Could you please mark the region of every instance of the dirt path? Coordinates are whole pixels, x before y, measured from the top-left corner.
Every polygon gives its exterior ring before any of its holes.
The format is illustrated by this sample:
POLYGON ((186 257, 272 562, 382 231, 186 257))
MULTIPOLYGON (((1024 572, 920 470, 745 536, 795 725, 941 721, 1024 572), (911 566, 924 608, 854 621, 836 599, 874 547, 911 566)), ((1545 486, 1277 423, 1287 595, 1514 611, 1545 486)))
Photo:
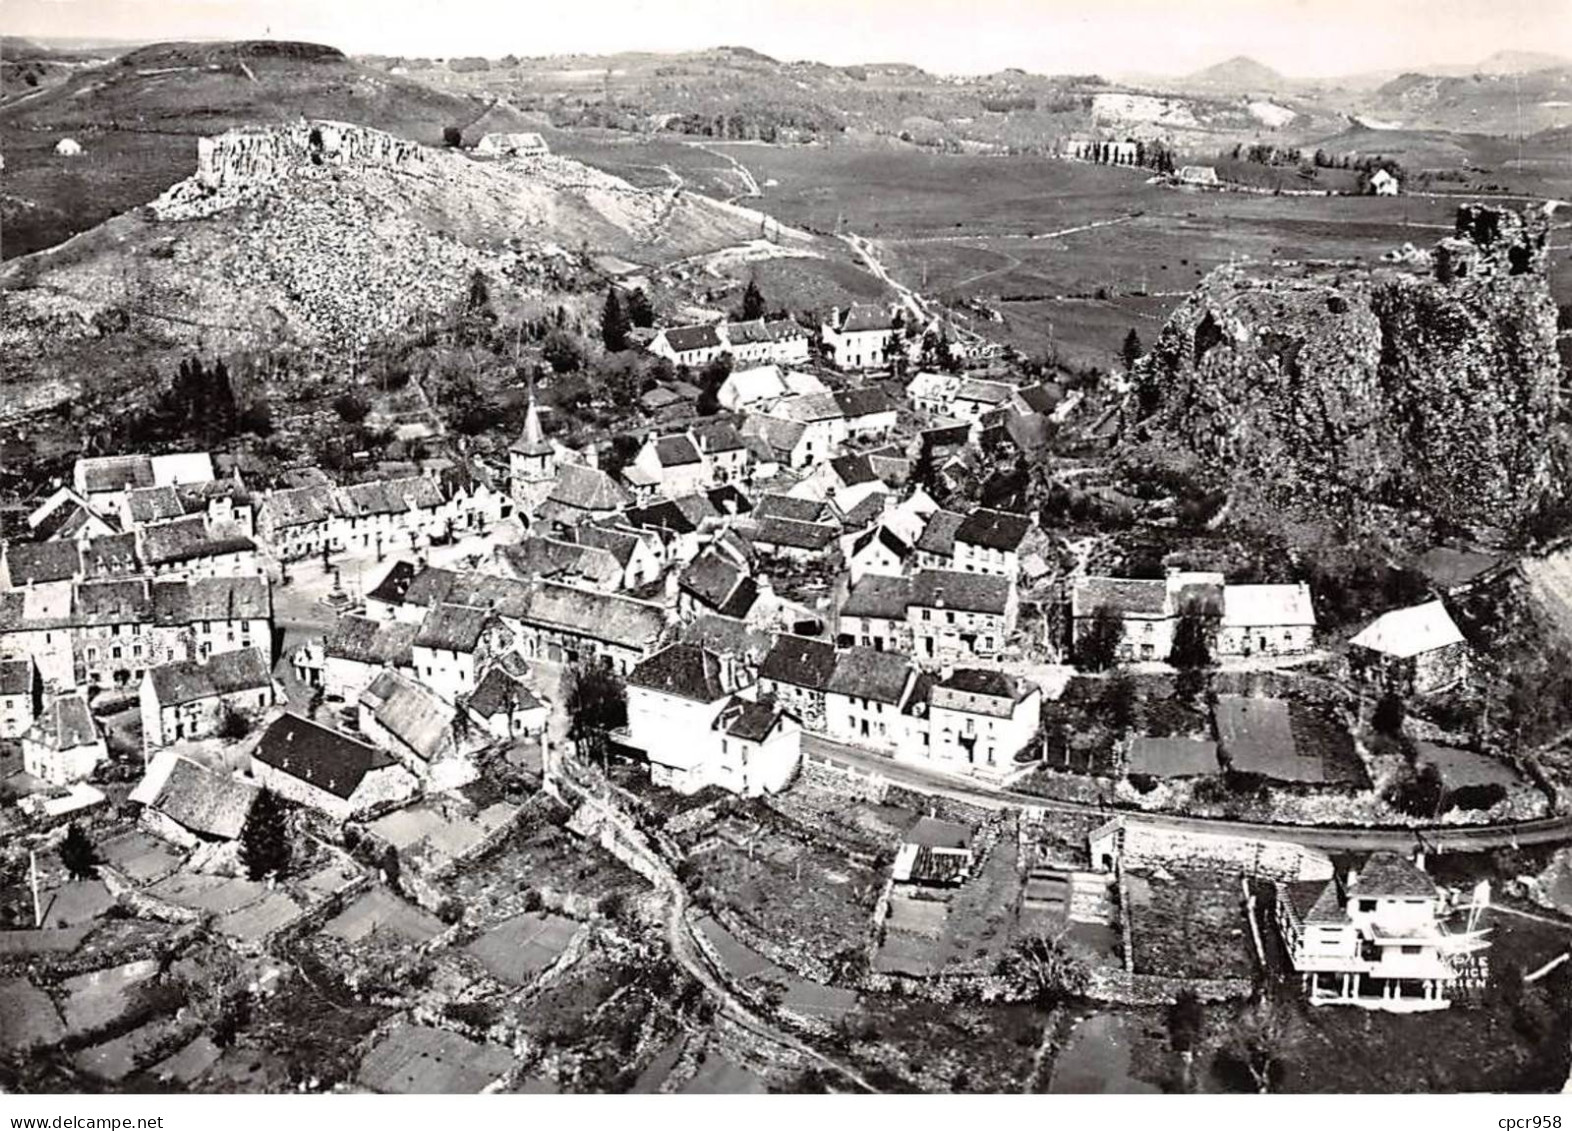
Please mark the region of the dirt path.
POLYGON ((743 183, 744 189, 742 193, 726 198, 728 204, 743 199, 755 199, 762 196, 762 190, 755 177, 747 167, 729 154, 717 151, 701 143, 687 143, 692 147, 710 155, 727 161, 739 175, 743 183))
POLYGON ((871 241, 854 233, 843 233, 838 237, 850 246, 871 273, 882 282, 896 292, 903 307, 925 324, 930 318, 925 302, 915 291, 896 281, 890 274, 879 258, 871 241))

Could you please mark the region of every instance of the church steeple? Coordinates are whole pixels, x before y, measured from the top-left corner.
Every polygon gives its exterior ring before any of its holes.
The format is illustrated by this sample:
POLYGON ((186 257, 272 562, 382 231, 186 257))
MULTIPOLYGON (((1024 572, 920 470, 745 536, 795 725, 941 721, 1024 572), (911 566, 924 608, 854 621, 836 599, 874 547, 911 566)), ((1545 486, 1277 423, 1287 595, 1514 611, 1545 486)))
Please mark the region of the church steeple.
POLYGON ((554 445, 545 438, 533 384, 531 377, 525 423, 521 436, 510 446, 510 469, 514 486, 513 494, 522 502, 525 494, 534 494, 525 486, 550 484, 556 478, 556 457, 554 445))

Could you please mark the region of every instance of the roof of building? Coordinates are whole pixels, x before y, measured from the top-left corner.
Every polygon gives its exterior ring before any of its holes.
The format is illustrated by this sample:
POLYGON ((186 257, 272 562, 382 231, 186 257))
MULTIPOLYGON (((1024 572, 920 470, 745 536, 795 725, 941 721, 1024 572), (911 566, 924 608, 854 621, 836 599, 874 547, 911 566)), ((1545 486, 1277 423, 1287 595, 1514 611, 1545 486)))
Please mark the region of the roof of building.
POLYGON ((65 751, 96 744, 100 741, 100 734, 83 695, 74 692, 56 696, 45 704, 28 735, 29 739, 47 746, 56 751, 65 751))
POLYGON ((728 322, 724 326, 726 338, 733 345, 739 345, 769 342, 773 339, 762 318, 752 320, 728 322))
POLYGON ((923 847, 971 851, 972 833, 969 827, 959 823, 925 815, 918 818, 903 836, 904 843, 913 844, 923 847))
POLYGON ((332 485, 317 484, 277 491, 264 498, 259 508, 273 528, 278 530, 328 521, 340 513, 338 495, 332 485))
POLYGON ((628 493, 607 474, 599 469, 577 464, 564 464, 558 467, 556 480, 547 500, 560 506, 591 512, 611 512, 623 509, 632 501, 628 493))
POLYGON ((155 593, 162 591, 167 584, 170 594, 184 589, 188 583, 180 581, 161 583, 151 589, 145 580, 138 578, 78 583, 73 586, 70 621, 78 625, 129 623, 144 623, 155 618, 155 593))
POLYGON ((779 400, 771 409, 769 416, 804 425, 823 421, 843 419, 845 415, 837 398, 837 394, 827 392, 790 395, 779 400))
POLYGON ((792 634, 780 634, 762 662, 760 669, 761 678, 815 691, 824 691, 828 686, 836 666, 836 651, 831 643, 792 634))
POLYGON ((642 541, 639 535, 631 530, 596 524, 586 524, 577 529, 577 538, 581 544, 608 552, 622 569, 628 566, 642 541))
POLYGON ((722 389, 731 391, 732 399, 727 402, 747 405, 762 401, 775 399, 785 395, 787 391, 778 366, 771 364, 733 371, 723 384, 722 389))
POLYGON ((768 319, 765 324, 773 341, 781 341, 805 339, 809 336, 808 330, 790 317, 768 319))
POLYGON ((750 498, 733 483, 727 483, 708 489, 704 496, 719 516, 748 514, 754 510, 750 498))
POLYGON ((895 328, 896 322, 892 311, 887 307, 871 304, 854 304, 841 313, 839 324, 834 326, 839 333, 878 332, 887 332, 895 328))
POLYGON ((738 698, 734 698, 717 718, 715 725, 730 737, 753 742, 764 742, 781 721, 782 715, 776 708, 773 702, 762 702, 738 698))
POLYGON ((351 614, 340 617, 325 639, 325 655, 371 665, 407 666, 411 663, 413 642, 420 631, 420 626, 399 621, 379 621, 351 614))
POLYGON ((743 427, 743 437, 756 437, 763 440, 774 454, 788 456, 795 451, 806 433, 806 424, 779 416, 753 412, 745 419, 743 427))
POLYGON ((1298 914, 1302 922, 1307 925, 1320 925, 1346 924, 1350 921, 1338 895, 1338 889, 1335 881, 1329 879, 1312 881, 1292 881, 1278 884, 1279 888, 1298 914))
POLYGON ((666 328, 662 332, 666 342, 675 352, 682 353, 703 349, 718 348, 722 345, 715 326, 708 324, 666 328))
POLYGON ((1350 646, 1365 648, 1396 658, 1404 659, 1451 646, 1465 643, 1465 639, 1441 601, 1437 600, 1383 614, 1350 640, 1350 646))
POLYGON ((963 514, 942 510, 938 510, 929 518, 915 547, 921 552, 947 557, 952 557, 956 535, 966 518, 963 514))
POLYGON ((156 701, 163 706, 175 706, 239 692, 271 687, 272 679, 267 663, 261 652, 254 647, 213 654, 205 663, 190 660, 174 661, 149 669, 148 674, 156 701))
POLYGON ((434 480, 425 476, 416 475, 402 478, 366 482, 342 488, 339 494, 339 503, 342 513, 348 517, 362 517, 403 514, 420 509, 436 509, 443 504, 440 487, 434 480))
POLYGON ((0 696, 14 696, 31 694, 37 682, 38 674, 35 661, 30 657, 15 659, 0 659, 0 696))
POLYGON ((1017 551, 1032 528, 1032 521, 1027 516, 986 508, 978 508, 967 514, 955 533, 954 540, 959 543, 982 546, 991 549, 1009 552, 1017 551))
POLYGON ((912 671, 908 657, 898 653, 880 651, 872 648, 855 647, 838 654, 826 691, 832 693, 899 705, 912 671))
POLYGON ((541 537, 526 537, 521 543, 498 546, 495 551, 519 577, 527 579, 531 577, 583 580, 597 585, 613 586, 621 579, 623 566, 612 553, 583 541, 573 542, 541 537))
POLYGON ((767 517, 758 520, 752 540, 753 544, 816 551, 822 551, 833 543, 840 529, 835 525, 826 523, 805 522, 781 518, 767 517))
POLYGON ((401 559, 394 562, 378 584, 366 595, 368 599, 396 605, 404 603, 412 583, 418 574, 418 568, 413 562, 401 559))
POLYGON ((509 451, 523 455, 539 457, 552 455, 555 449, 545 436, 538 405, 532 389, 527 403, 525 421, 519 437, 510 445, 509 451))
POLYGON ((656 455, 662 467, 678 467, 702 463, 702 457, 693 440, 684 433, 658 437, 655 441, 656 455))
POLYGON ((841 414, 849 420, 898 411, 896 402, 885 388, 879 385, 869 385, 850 389, 839 390, 832 394, 841 414))
POLYGON ((1007 609, 1012 586, 1011 579, 994 575, 969 573, 951 570, 925 569, 913 574, 911 604, 916 606, 1003 615, 1007 609))
POLYGON ((845 455, 829 460, 829 467, 845 487, 851 487, 881 481, 873 469, 871 461, 866 455, 845 455))
POLYGON ((679 642, 669 646, 640 662, 628 675, 629 685, 704 703, 712 703, 736 691, 739 683, 731 674, 726 661, 699 645, 687 642, 679 642))
POLYGON ((1072 614, 1076 617, 1092 616, 1098 609, 1105 607, 1122 616, 1139 616, 1162 617, 1168 615, 1168 590, 1166 581, 1161 579, 1135 579, 1104 577, 1088 577, 1078 580, 1072 590, 1072 614))
POLYGON ((700 450, 706 453, 714 453, 744 450, 745 446, 741 433, 730 420, 708 420, 693 424, 692 433, 698 443, 700 450))
POLYGON ((272 615, 271 590, 267 579, 261 576, 250 575, 234 577, 193 578, 188 580, 155 581, 152 586, 154 622, 161 625, 214 621, 270 619, 272 615))
POLYGON ((59 540, 47 542, 17 542, 6 545, 6 562, 12 586, 20 586, 69 580, 79 576, 82 570, 81 555, 78 545, 74 541, 59 540))
POLYGON ((1346 885, 1349 897, 1434 897, 1438 892, 1433 879, 1406 857, 1390 851, 1374 852, 1346 885))
POLYGON ((423 619, 413 642, 414 647, 434 649, 468 654, 475 652, 491 614, 487 609, 463 605, 442 603, 432 607, 423 619))
POLYGON ((533 594, 526 619, 532 623, 635 650, 649 650, 659 639, 665 630, 665 613, 661 606, 618 595, 600 593, 547 581, 542 582, 533 594))
POLYGON ((958 703, 987 700, 1004 700, 1012 704, 1021 701, 1038 689, 1034 683, 1001 670, 973 668, 958 668, 942 679, 934 688, 952 693, 958 703))
POLYGON ((394 759, 383 751, 293 714, 283 714, 265 730, 253 751, 253 757, 267 765, 342 799, 351 798, 369 772, 395 764, 394 759))
POLYGON ((1447 547, 1438 546, 1428 551, 1416 561, 1415 568, 1433 584, 1447 590, 1467 585, 1499 566, 1502 559, 1493 555, 1447 547))
POLYGON ((521 680, 498 665, 494 665, 489 669, 465 704, 471 712, 484 719, 488 719, 506 711, 528 711, 542 706, 541 701, 521 680))
POLYGON ((851 587, 841 611, 843 617, 847 616, 904 621, 911 593, 910 580, 905 577, 895 577, 877 574, 867 574, 851 587))
MULTIPOLYGON (((730 611, 727 607, 738 594, 738 589, 751 580, 739 568, 713 553, 706 552, 694 559, 682 573, 679 580, 680 590, 694 597, 713 610, 729 616, 746 616, 747 608, 730 611)), ((752 586, 747 604, 750 608, 753 600, 757 595, 757 586, 752 586)))
POLYGON ((115 455, 79 459, 76 466, 77 476, 89 494, 105 493, 155 485, 152 458, 144 455, 115 455))
POLYGON ((906 390, 909 397, 927 399, 932 398, 949 399, 959 387, 961 379, 951 374, 937 371, 923 371, 918 373, 907 383, 906 390))
POLYGON ((221 530, 210 528, 202 514, 145 527, 140 532, 141 557, 151 565, 165 565, 228 554, 254 552, 256 543, 237 529, 221 530))
POLYGON ((882 490, 868 491, 848 510, 842 516, 841 524, 846 531, 862 530, 871 527, 886 511, 890 495, 882 490))
POLYGON ((971 379, 963 379, 953 399, 973 402, 993 407, 1001 406, 1011 399, 1015 391, 1013 386, 999 382, 971 379))
POLYGON ((718 654, 738 658, 754 668, 760 665, 775 643, 775 635, 768 631, 752 629, 742 620, 705 612, 699 615, 683 629, 683 639, 698 644, 718 654))
POLYGON ((142 571, 137 551, 137 540, 135 532, 125 533, 105 535, 91 539, 82 545, 81 555, 84 577, 88 579, 109 578, 142 571))
POLYGON ((1026 407, 1030 412, 1040 415, 1050 415, 1062 400, 1062 395, 1056 386, 1044 382, 1033 385, 1017 388, 1014 394, 1026 407))
POLYGON ((186 512, 179 494, 173 486, 136 488, 126 495, 126 508, 133 523, 140 525, 160 522, 182 517, 186 512))
POLYGON ((148 806, 198 835, 228 840, 237 839, 260 791, 259 786, 228 773, 214 770, 181 756, 164 752, 173 759, 162 785, 148 806))
POLYGON ((1202 776, 1219 772, 1218 749, 1216 742, 1196 738, 1139 736, 1132 741, 1128 759, 1129 773, 1169 778, 1202 776))
POLYGON ((834 512, 832 506, 824 500, 771 493, 761 496, 753 513, 754 519, 778 518, 801 522, 828 522, 834 512))
POLYGON ((1316 622, 1310 591, 1307 583, 1270 585, 1226 585, 1222 592, 1222 624, 1226 627, 1265 627, 1314 626, 1316 622))
POLYGON ((385 669, 375 677, 360 697, 359 705, 370 711, 374 719, 394 737, 420 759, 429 762, 436 758, 453 732, 457 709, 424 685, 399 672, 385 669))

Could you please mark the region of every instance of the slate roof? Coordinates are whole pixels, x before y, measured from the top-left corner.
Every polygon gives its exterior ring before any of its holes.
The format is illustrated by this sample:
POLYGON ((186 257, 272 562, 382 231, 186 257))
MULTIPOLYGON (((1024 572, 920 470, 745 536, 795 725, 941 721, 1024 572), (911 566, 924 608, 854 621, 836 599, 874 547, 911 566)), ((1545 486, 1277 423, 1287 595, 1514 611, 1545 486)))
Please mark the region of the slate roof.
POLYGON ((154 622, 161 625, 193 623, 203 621, 270 619, 272 615, 271 592, 267 578, 259 576, 197 578, 180 581, 155 581, 152 586, 154 622))
POLYGON ((1331 880, 1295 881, 1279 885, 1285 896, 1297 912, 1305 925, 1341 925, 1351 922, 1339 898, 1336 881, 1331 880))
POLYGON ((885 512, 888 493, 883 491, 874 491, 867 494, 850 509, 844 513, 842 524, 847 531, 865 529, 878 520, 885 512))
POLYGON ((1014 387, 998 382, 970 379, 966 379, 961 382, 954 399, 974 402, 993 407, 1001 406, 1010 399, 1015 391, 1014 387))
POLYGON ((1364 648, 1397 658, 1409 658, 1447 647, 1465 643, 1465 639, 1440 600, 1383 614, 1350 640, 1350 645, 1364 648))
POLYGON ((230 774, 216 771, 183 757, 175 756, 164 783, 148 806, 198 835, 232 841, 239 836, 260 790, 256 784, 244 781, 230 774))
POLYGON ((407 560, 400 559, 394 562, 382 579, 367 595, 368 600, 375 600, 394 605, 403 604, 409 591, 411 585, 418 573, 417 565, 407 560))
POLYGON ((551 582, 542 582, 532 597, 526 621, 636 650, 646 650, 653 647, 665 630, 665 612, 660 606, 626 597, 593 592, 551 582))
MULTIPOLYGON (((74 585, 72 593, 71 622, 79 625, 129 623, 144 623, 155 618, 155 604, 153 595, 144 579, 123 579, 110 581, 85 582, 74 585)), ((160 583, 155 590, 167 584, 173 593, 174 587, 185 588, 186 582, 160 583)))
POLYGON ((1078 582, 1072 589, 1072 614, 1076 617, 1092 616, 1100 607, 1108 607, 1121 616, 1164 617, 1168 615, 1167 583, 1163 580, 1087 577, 1078 582))
POLYGON ((698 522, 691 520, 673 500, 660 500, 646 506, 628 508, 624 516, 626 521, 637 528, 646 529, 664 530, 679 534, 693 533, 698 530, 698 522))
POLYGON ((264 499, 259 507, 275 530, 283 530, 298 526, 326 522, 340 513, 337 491, 330 485, 317 484, 275 492, 264 499))
POLYGON ((1196 738, 1139 736, 1132 741, 1128 759, 1129 773, 1169 778, 1201 776, 1220 772, 1216 742, 1196 738))
POLYGON ((733 345, 764 343, 770 342, 772 338, 762 318, 748 321, 728 322, 725 326, 726 339, 733 345))
POLYGON ((904 621, 911 592, 908 578, 869 574, 861 578, 850 590, 840 615, 890 620, 904 621))
POLYGON ((583 579, 599 585, 615 585, 621 578, 622 566, 613 554, 583 541, 569 542, 550 538, 528 537, 520 543, 497 547, 497 552, 520 577, 583 579))
POLYGON ((843 485, 849 487, 868 483, 879 482, 879 477, 875 474, 870 459, 865 455, 847 455, 834 458, 829 461, 832 470, 843 485))
POLYGON ((167 662, 148 671, 156 701, 163 706, 174 706, 243 691, 270 688, 272 680, 266 661, 257 648, 245 648, 211 655, 205 663, 190 660, 167 662))
POLYGON ((916 545, 916 550, 945 557, 953 557, 954 542, 957 532, 966 519, 965 515, 940 509, 929 518, 916 545))
POLYGON ((898 406, 886 389, 876 384, 838 391, 832 394, 841 414, 849 420, 855 420, 863 417, 895 412, 898 406))
POLYGON ((696 644, 681 642, 670 645, 641 662, 628 675, 629 685, 704 703, 712 703, 730 694, 736 689, 727 678, 726 665, 719 656, 696 644))
POLYGON ((782 716, 776 709, 773 703, 734 698, 717 718, 716 727, 723 730, 730 737, 753 742, 763 742, 774 731, 782 716))
POLYGON ((6 548, 6 561, 12 586, 20 586, 70 580, 78 576, 82 570, 80 550, 75 542, 62 540, 38 543, 24 542, 9 543, 6 548))
POLYGON ((871 304, 853 304, 841 314, 840 324, 835 328, 841 333, 889 331, 895 327, 894 316, 888 308, 871 304))
POLYGON ((685 435, 678 434, 659 437, 655 440, 656 455, 662 467, 676 467, 702 463, 702 457, 692 439, 685 435))
POLYGON ((452 732, 457 711, 427 687, 398 672, 385 670, 375 677, 360 697, 359 705, 367 709, 376 721, 420 759, 428 763, 439 755, 445 742, 452 732))
POLYGON ((752 540, 754 544, 817 551, 822 551, 832 544, 838 533, 838 528, 830 524, 803 522, 779 518, 765 518, 758 521, 752 540))
POLYGON ((1053 412, 1062 398, 1056 387, 1043 383, 1017 388, 1014 395, 1032 412, 1041 415, 1047 415, 1053 412))
POLYGON ((832 507, 822 500, 796 497, 782 494, 765 494, 760 499, 753 513, 755 519, 777 518, 800 522, 823 522, 831 519, 832 507))
POLYGON ((44 709, 34 723, 28 737, 56 751, 65 751, 96 744, 100 739, 98 728, 91 715, 85 698, 79 692, 57 696, 45 704, 44 709))
POLYGON ((541 706, 541 702, 524 683, 498 666, 492 666, 465 704, 475 714, 487 720, 510 709, 517 711, 530 710, 541 706))
POLYGON ((411 662, 413 644, 421 626, 395 621, 377 621, 351 614, 340 617, 325 641, 325 655, 377 666, 385 665, 408 666, 411 662))
POLYGON ((1372 854, 1347 885, 1349 898, 1390 896, 1395 897, 1434 897, 1438 891, 1432 878, 1404 856, 1388 851, 1380 851, 1372 854))
POLYGON ((780 634, 766 656, 760 668, 760 676, 774 681, 811 690, 822 691, 828 687, 836 665, 836 652, 832 645, 824 641, 788 634, 780 634))
POLYGON ((835 393, 814 393, 788 396, 779 401, 772 407, 770 416, 784 420, 805 425, 821 421, 843 419, 845 415, 835 393))
POLYGON ((751 513, 753 505, 747 495, 734 484, 728 483, 709 489, 704 495, 718 515, 734 514, 739 515, 751 513))
POLYGON ((735 451, 743 450, 745 446, 741 435, 734 424, 726 420, 710 420, 695 424, 692 429, 692 433, 698 441, 700 449, 707 453, 735 451))
POLYGON ((621 530, 601 525, 589 524, 577 528, 577 538, 581 544, 608 552, 621 568, 625 569, 629 564, 641 541, 639 535, 627 530, 621 530))
POLYGON ((137 540, 134 531, 121 534, 106 535, 91 539, 82 546, 82 562, 84 577, 88 579, 110 578, 141 572, 141 564, 137 552, 137 540))
POLYGON ((743 437, 757 437, 763 440, 776 456, 790 456, 801 442, 806 430, 804 423, 772 415, 756 413, 749 415, 743 425, 743 437))
POLYGON ((681 353, 710 348, 719 348, 722 344, 715 326, 707 324, 699 325, 667 328, 663 331, 666 341, 675 352, 681 353))
POLYGON ((765 324, 772 340, 777 342, 790 340, 805 339, 809 336, 807 330, 790 317, 767 320, 765 324))
POLYGON ((1025 516, 993 509, 979 508, 967 514, 955 533, 955 541, 966 544, 983 546, 992 549, 1009 552, 1018 550, 1032 528, 1031 520, 1025 516))
POLYGON ((947 570, 927 569, 913 574, 911 605, 938 608, 942 599, 943 607, 963 611, 1001 615, 1006 612, 1011 588, 1011 581, 1004 577, 947 570))
POLYGON ((138 525, 150 524, 182 517, 186 512, 179 494, 173 486, 137 488, 126 495, 126 506, 132 522, 138 525))
POLYGON ((766 400, 771 400, 785 395, 787 391, 778 366, 771 364, 733 371, 728 377, 722 388, 729 386, 735 398, 727 403, 747 405, 766 400))
POLYGON ((87 492, 91 494, 104 493, 134 488, 153 486, 155 482, 152 459, 142 455, 117 455, 102 457, 84 458, 77 462, 80 478, 87 492))
POLYGON ((253 751, 253 758, 342 799, 349 800, 369 772, 396 764, 394 759, 383 751, 295 715, 285 713, 265 730, 253 751))
POLYGON ((723 615, 744 617, 757 595, 757 588, 741 570, 713 553, 705 553, 694 559, 682 573, 679 582, 679 588, 723 615), (745 582, 749 585, 750 592, 744 594, 747 606, 736 610, 727 609, 745 582))
POLYGON ((443 603, 430 609, 423 620, 413 642, 414 646, 463 653, 474 653, 490 615, 487 609, 461 605, 443 603))
POLYGON ((33 691, 36 669, 34 661, 30 658, 0 660, 0 696, 10 696, 29 695, 33 691))
POLYGON ((403 514, 420 509, 434 509, 440 507, 443 501, 438 483, 428 477, 417 475, 398 479, 380 480, 352 485, 341 489, 339 497, 340 510, 347 517, 364 517, 403 514))
POLYGON ((255 552, 256 543, 237 530, 227 532, 211 530, 202 514, 143 528, 140 533, 141 557, 151 565, 165 565, 234 553, 255 552))
POLYGON ((844 695, 898 705, 906 688, 911 671, 908 657, 897 653, 879 651, 871 648, 855 647, 839 654, 827 688, 827 693, 844 695))
POLYGON ((598 469, 576 464, 563 464, 558 467, 556 481, 547 499, 552 503, 584 511, 617 511, 627 506, 632 501, 627 492, 608 475, 598 469))

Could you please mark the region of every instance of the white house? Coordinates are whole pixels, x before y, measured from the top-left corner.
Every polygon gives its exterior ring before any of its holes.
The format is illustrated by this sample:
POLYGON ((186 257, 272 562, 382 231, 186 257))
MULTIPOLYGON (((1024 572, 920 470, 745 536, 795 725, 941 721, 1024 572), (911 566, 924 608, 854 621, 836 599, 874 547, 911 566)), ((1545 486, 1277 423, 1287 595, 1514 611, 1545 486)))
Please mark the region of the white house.
POLYGON ((833 739, 855 745, 894 752, 902 747, 910 724, 902 713, 916 676, 906 656, 857 646, 837 655, 825 692, 825 732, 833 739))
POLYGON ((1349 871, 1342 881, 1277 882, 1274 918, 1294 970, 1300 974, 1302 987, 1312 1005, 1348 1005, 1390 1012, 1421 1012, 1447 1008, 1463 976, 1479 969, 1477 958, 1487 946, 1482 931, 1450 931, 1441 917, 1442 898, 1433 880, 1417 865, 1393 852, 1376 852, 1359 869, 1349 871))
POLYGON ((781 375, 780 367, 773 363, 758 366, 733 370, 722 384, 717 394, 717 401, 723 409, 734 412, 744 412, 756 406, 764 406, 788 394, 787 389, 781 375))
POLYGON ((21 738, 23 768, 27 773, 56 786, 66 786, 88 777, 99 763, 108 758, 107 746, 82 694, 73 693, 57 696, 45 704, 34 724, 21 738))
POLYGON ((42 707, 43 683, 37 664, 31 656, 21 658, 0 660, 0 738, 18 738, 30 729, 42 707))
POLYGON ((1303 654, 1312 650, 1316 620, 1308 583, 1261 585, 1224 585, 1222 615, 1218 628, 1214 652, 1220 656, 1281 655, 1303 654))
POLYGON ((885 368, 899 351, 899 324, 888 307, 858 304, 844 310, 835 307, 829 321, 821 325, 821 337, 827 358, 840 369, 865 371, 885 368))
POLYGON ((914 658, 928 666, 996 655, 1003 650, 1016 625, 1018 600, 1014 579, 991 575, 932 569, 920 571, 912 576, 907 618, 912 637, 914 658))
POLYGON ((951 374, 933 371, 924 371, 916 374, 906 385, 907 398, 915 411, 935 416, 951 416, 954 399, 960 388, 961 378, 951 374))
POLYGON ((1378 168, 1370 175, 1368 183, 1372 194, 1380 196, 1394 196, 1399 194, 1400 188, 1400 182, 1390 171, 1384 168, 1378 168))
POLYGON ((1030 744, 1041 724, 1042 692, 1038 685, 1000 670, 960 668, 943 675, 929 690, 927 724, 928 740, 921 753, 929 760, 944 767, 1003 777, 1015 769, 1014 756, 1030 744))
POLYGON ((953 542, 953 569, 962 572, 989 574, 1014 580, 1019 575, 1021 550, 1034 528, 1032 520, 1026 516, 985 508, 978 508, 969 512, 955 531, 953 542))
POLYGON ((486 729, 494 739, 505 741, 525 736, 544 734, 547 725, 549 709, 522 681, 498 663, 488 669, 474 693, 465 700, 463 705, 486 729))
POLYGON ((540 134, 533 132, 522 132, 518 133, 489 133, 483 136, 476 145, 475 152, 482 155, 498 157, 539 157, 549 154, 549 147, 540 134))
POLYGON ((441 602, 429 610, 412 642, 411 658, 414 677, 450 703, 476 690, 484 653, 482 641, 491 616, 487 609, 441 602))
POLYGON ((707 324, 676 327, 670 327, 660 330, 651 341, 648 347, 649 352, 672 361, 676 365, 682 365, 696 369, 715 359, 728 350, 727 343, 722 339, 715 326, 707 324))
POLYGON ((668 497, 690 494, 712 485, 715 480, 714 467, 691 435, 684 433, 662 436, 650 432, 625 475, 636 486, 649 485, 668 497), (636 470, 640 474, 637 480, 633 474, 636 470))

